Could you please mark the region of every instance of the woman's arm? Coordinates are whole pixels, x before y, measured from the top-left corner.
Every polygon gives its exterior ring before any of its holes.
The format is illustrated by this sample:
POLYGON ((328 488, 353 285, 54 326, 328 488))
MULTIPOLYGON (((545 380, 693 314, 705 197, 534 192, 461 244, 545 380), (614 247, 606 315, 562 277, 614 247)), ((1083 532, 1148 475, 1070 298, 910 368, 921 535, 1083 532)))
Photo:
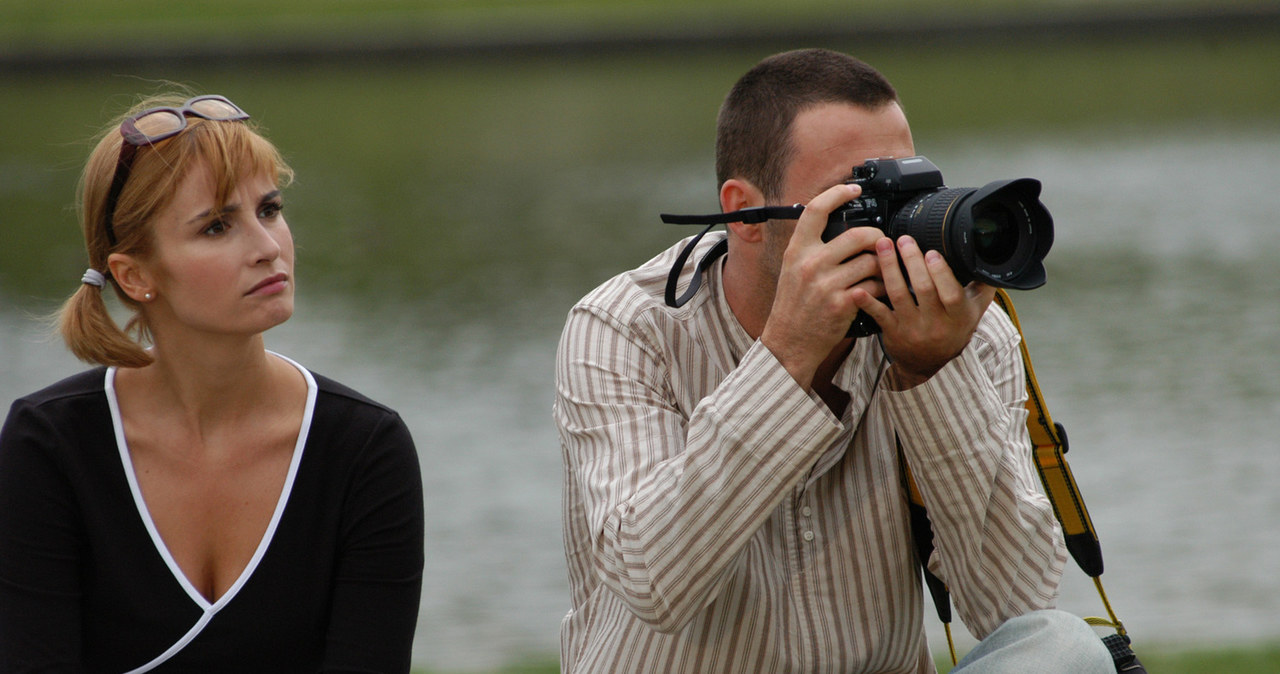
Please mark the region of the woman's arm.
POLYGON ((418 617, 424 557, 424 520, 422 484, 417 452, 408 430, 398 415, 389 413, 375 429, 361 453, 348 494, 334 498, 345 498, 346 507, 341 519, 340 545, 322 672, 408 672, 410 665, 413 637, 418 617))
POLYGON ((74 497, 65 473, 58 464, 55 450, 61 436, 52 422, 33 405, 21 400, 15 402, 0 434, 0 672, 80 672, 81 633, 79 569, 83 536, 74 497))

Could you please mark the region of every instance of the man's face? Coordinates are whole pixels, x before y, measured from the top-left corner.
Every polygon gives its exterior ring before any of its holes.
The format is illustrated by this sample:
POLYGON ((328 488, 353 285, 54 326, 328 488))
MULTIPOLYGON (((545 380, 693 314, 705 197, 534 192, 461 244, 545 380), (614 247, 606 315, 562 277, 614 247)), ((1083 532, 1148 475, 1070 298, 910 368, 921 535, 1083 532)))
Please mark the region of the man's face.
MULTIPOLYGON (((792 158, 783 175, 782 194, 771 202, 781 205, 805 204, 825 190, 850 178, 853 168, 872 158, 901 158, 915 155, 911 132, 903 111, 897 103, 891 103, 872 110, 846 103, 822 103, 800 112, 793 122, 791 130, 792 158)), ((781 260, 795 226, 795 221, 773 221, 764 230, 765 260, 775 281, 781 266, 781 260)))

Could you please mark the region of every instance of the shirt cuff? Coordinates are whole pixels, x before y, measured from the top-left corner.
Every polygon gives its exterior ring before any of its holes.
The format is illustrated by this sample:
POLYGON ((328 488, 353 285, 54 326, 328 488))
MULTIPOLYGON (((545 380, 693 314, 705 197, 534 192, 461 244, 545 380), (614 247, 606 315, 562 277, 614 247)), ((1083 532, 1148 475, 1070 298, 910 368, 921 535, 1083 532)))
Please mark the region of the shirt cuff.
MULTIPOLYGON (((1004 404, 990 380, 976 351, 968 348, 923 383, 903 391, 889 390, 885 392, 897 426, 908 446, 929 446, 939 453, 967 452, 975 448, 992 445, 992 438, 1006 435, 1001 426, 1010 420, 1004 412, 1004 404)), ((916 461, 943 458, 936 453, 933 457, 911 456, 916 461)))
POLYGON ((743 356, 735 370, 720 385, 720 391, 735 391, 733 397, 719 400, 719 415, 733 426, 742 426, 734 432, 755 436, 767 446, 784 447, 796 452, 811 452, 816 457, 843 432, 842 423, 816 394, 801 387, 770 350, 757 340, 743 356))

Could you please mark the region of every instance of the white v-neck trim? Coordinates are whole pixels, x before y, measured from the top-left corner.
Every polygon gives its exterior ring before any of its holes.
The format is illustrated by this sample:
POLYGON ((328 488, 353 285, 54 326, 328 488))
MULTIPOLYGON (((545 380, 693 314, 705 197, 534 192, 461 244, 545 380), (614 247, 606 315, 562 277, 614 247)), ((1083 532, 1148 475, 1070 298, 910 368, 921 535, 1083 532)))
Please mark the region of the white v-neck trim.
POLYGON ((308 391, 304 414, 292 455, 287 475, 271 519, 253 555, 235 582, 215 602, 211 602, 197 590, 179 566, 161 537, 141 492, 128 447, 114 384, 116 367, 107 368, 104 387, 110 411, 116 442, 124 471, 136 507, 155 548, 162 558, 173 576, 190 598, 202 611, 201 619, 180 639, 155 659, 128 674, 141 674, 166 661, 193 640, 211 620, 216 613, 232 601, 256 569, 271 543, 293 487, 311 425, 318 392, 318 385, 311 373, 295 361, 278 353, 267 351, 272 355, 294 366, 306 380, 308 391))

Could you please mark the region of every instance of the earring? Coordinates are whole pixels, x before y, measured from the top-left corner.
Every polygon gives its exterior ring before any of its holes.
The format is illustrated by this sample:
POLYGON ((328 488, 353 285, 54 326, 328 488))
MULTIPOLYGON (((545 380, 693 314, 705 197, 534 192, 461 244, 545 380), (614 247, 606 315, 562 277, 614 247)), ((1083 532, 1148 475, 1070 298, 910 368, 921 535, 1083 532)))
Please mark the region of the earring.
POLYGON ((148 301, 152 300, 153 296, 152 293, 149 292, 144 294, 144 300, 148 301))

